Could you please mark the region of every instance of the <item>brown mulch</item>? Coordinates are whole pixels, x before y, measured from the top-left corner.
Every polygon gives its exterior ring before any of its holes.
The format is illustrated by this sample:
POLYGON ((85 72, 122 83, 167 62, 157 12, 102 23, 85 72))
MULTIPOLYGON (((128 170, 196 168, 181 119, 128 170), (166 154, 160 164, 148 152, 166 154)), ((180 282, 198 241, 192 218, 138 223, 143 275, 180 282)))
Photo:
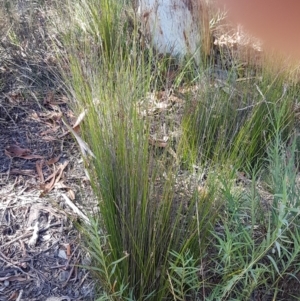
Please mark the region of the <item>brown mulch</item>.
POLYGON ((93 300, 94 292, 94 284, 87 270, 76 265, 87 265, 87 256, 85 251, 78 247, 80 238, 75 226, 77 216, 70 207, 66 205, 65 200, 73 201, 76 207, 80 207, 79 201, 89 202, 92 198, 88 181, 85 177, 84 169, 80 159, 80 154, 75 143, 62 124, 61 115, 74 119, 72 112, 67 107, 66 100, 54 96, 50 91, 46 96, 43 103, 39 104, 31 98, 23 97, 21 93, 8 92, 0 94, 0 251, 0 300, 46 300, 50 296, 64 296, 76 300, 93 300))
POLYGON ((72 126, 76 119, 69 105, 69 101, 60 88, 54 56, 49 48, 49 36, 45 24, 47 15, 35 1, 20 2, 8 1, 6 6, 0 6, 0 19, 1 23, 0 36, 0 301, 26 300, 30 301, 95 300, 96 286, 88 270, 82 267, 89 264, 89 257, 84 249, 80 247, 80 235, 76 228, 76 221, 81 221, 87 207, 93 209, 95 202, 88 180, 85 174, 80 152, 73 138, 62 121, 63 116, 72 126), (17 43, 13 42, 11 38, 12 31, 17 37, 17 43))

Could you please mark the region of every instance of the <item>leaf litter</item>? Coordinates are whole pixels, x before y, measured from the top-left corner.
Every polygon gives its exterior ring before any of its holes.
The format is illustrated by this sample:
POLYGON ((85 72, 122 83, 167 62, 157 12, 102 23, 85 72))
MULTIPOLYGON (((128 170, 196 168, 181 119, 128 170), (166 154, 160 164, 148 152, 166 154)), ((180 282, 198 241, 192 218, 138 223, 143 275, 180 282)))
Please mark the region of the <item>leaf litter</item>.
MULTIPOLYGON (((75 226, 78 221, 83 219, 87 213, 84 208, 95 208, 96 204, 89 184, 84 173, 79 151, 74 140, 61 120, 64 115, 69 124, 73 123, 73 113, 68 107, 69 101, 59 88, 59 82, 54 75, 55 67, 55 60, 49 48, 50 40, 46 30, 42 33, 41 22, 45 22, 46 12, 36 1, 27 1, 20 12, 16 1, 12 1, 10 8, 14 10, 13 15, 15 26, 14 30, 19 39, 18 43, 13 43, 6 33, 12 29, 10 24, 1 28, 0 55, 0 301, 24 300, 28 301, 61 300, 94 300, 96 288, 88 270, 78 266, 84 264, 87 256, 86 251, 79 247, 81 238, 75 226), (17 26, 22 22, 23 26, 17 26)), ((0 8, 1 18, 7 12, 0 8)))

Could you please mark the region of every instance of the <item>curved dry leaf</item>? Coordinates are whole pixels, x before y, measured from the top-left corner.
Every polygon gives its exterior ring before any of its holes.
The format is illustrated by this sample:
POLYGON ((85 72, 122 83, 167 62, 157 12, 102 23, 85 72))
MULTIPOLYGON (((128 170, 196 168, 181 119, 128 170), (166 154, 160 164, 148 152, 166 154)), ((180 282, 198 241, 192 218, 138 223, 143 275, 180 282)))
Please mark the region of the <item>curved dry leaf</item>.
POLYGON ((60 180, 63 174, 64 169, 65 169, 69 162, 70 161, 66 161, 62 164, 61 163, 57 170, 55 170, 46 180, 45 178, 45 182, 47 182, 50 180, 51 180, 50 182, 46 184, 40 185, 42 192, 40 196, 43 196, 51 191, 57 184, 60 180))
POLYGON ((36 164, 36 169, 41 183, 44 183, 44 176, 42 170, 44 162, 44 160, 40 160, 42 161, 37 161, 36 164))
POLYGON ((58 156, 50 159, 46 162, 48 165, 49 165, 57 163, 61 157, 61 155, 58 156))
POLYGON ((2 282, 6 280, 11 281, 24 281, 29 280, 25 277, 23 277, 19 275, 14 275, 12 276, 0 277, 0 281, 2 282))
POLYGON ((22 148, 17 145, 9 145, 5 150, 5 154, 10 157, 18 157, 22 158, 22 157, 30 154, 31 152, 31 150, 29 149, 22 148))
POLYGON ((17 157, 20 158, 29 160, 32 159, 42 159, 45 157, 38 155, 30 154, 32 150, 28 149, 22 148, 17 145, 9 145, 5 150, 5 155, 11 158, 17 157))

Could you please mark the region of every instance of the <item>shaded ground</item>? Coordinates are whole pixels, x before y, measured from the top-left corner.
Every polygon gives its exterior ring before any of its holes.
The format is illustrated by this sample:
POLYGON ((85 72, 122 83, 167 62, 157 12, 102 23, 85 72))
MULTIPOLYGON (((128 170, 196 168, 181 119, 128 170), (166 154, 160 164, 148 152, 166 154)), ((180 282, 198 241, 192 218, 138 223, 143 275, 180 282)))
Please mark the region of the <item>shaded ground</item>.
POLYGON ((93 285, 87 271, 74 265, 85 264, 85 252, 78 248, 79 237, 72 221, 78 219, 71 208, 65 205, 65 199, 69 198, 78 206, 77 200, 83 197, 90 189, 83 170, 78 149, 73 141, 69 139, 70 135, 61 136, 64 132, 59 115, 73 115, 64 103, 49 108, 45 105, 37 106, 36 101, 18 96, 14 100, 3 94, 0 99, 1 103, 0 114, 0 143, 1 147, 0 166, 0 300, 15 300, 14 296, 18 296, 23 290, 23 300, 45 300, 46 296, 57 295, 71 296, 72 300, 92 300, 93 292, 93 285))
POLYGON ((90 187, 85 175, 78 148, 62 122, 62 115, 72 124, 76 119, 69 108, 68 99, 63 96, 55 78, 55 60, 47 45, 48 34, 44 25, 46 12, 41 10, 37 3, 32 1, 16 3, 1 1, 0 21, 2 26, 0 40, 0 300, 46 300, 50 301, 69 300, 94 300, 95 286, 88 271, 78 266, 90 263, 85 251, 79 247, 80 237, 75 227, 78 214, 73 211, 80 208, 79 201, 89 205, 92 200, 90 187), (50 296, 66 298, 49 299, 50 296), (15 40, 11 38, 16 33, 15 40))

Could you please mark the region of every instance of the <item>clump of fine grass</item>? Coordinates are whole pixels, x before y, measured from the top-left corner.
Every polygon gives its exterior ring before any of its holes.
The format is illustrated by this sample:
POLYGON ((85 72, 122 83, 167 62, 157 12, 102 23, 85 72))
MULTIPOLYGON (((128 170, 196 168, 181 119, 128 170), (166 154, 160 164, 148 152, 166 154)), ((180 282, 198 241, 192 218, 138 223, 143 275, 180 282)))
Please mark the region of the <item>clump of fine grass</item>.
MULTIPOLYGON (((287 141, 293 131, 294 121, 294 107, 296 96, 299 90, 298 84, 291 83, 283 72, 275 74, 269 72, 268 68, 264 68, 254 77, 234 82, 228 76, 228 82, 223 82, 217 87, 209 85, 203 87, 197 96, 192 99, 184 120, 183 150, 185 164, 189 162, 195 163, 199 158, 202 163, 208 160, 220 164, 229 161, 238 168, 242 168, 248 164, 253 167, 258 161, 263 160, 269 142, 274 138, 274 121, 282 132, 283 140, 287 141)), ((228 73, 235 73, 235 69, 228 73)))
MULTIPOLYGON (((100 300, 162 300, 172 295, 173 277, 177 273, 176 264, 182 265, 182 261, 178 261, 173 257, 194 258, 194 265, 199 263, 199 254, 204 253, 206 237, 218 213, 214 207, 213 186, 206 195, 199 195, 196 190, 187 200, 175 201, 175 183, 178 166, 165 164, 165 153, 158 158, 156 152, 149 144, 149 121, 138 114, 138 103, 154 85, 152 64, 152 60, 143 56, 137 42, 137 29, 133 28, 131 40, 119 34, 124 31, 124 4, 111 0, 95 1, 70 1, 70 8, 76 15, 74 27, 75 33, 65 30, 64 42, 67 53, 63 60, 68 62, 69 69, 66 78, 69 92, 76 101, 75 106, 76 110, 88 109, 82 128, 83 135, 96 158, 85 158, 94 191, 99 201, 99 213, 91 218, 91 226, 85 225, 81 229, 85 237, 85 242, 93 261, 93 271, 104 291, 100 300)), ((188 283, 190 278, 181 280, 182 283, 188 283)))

